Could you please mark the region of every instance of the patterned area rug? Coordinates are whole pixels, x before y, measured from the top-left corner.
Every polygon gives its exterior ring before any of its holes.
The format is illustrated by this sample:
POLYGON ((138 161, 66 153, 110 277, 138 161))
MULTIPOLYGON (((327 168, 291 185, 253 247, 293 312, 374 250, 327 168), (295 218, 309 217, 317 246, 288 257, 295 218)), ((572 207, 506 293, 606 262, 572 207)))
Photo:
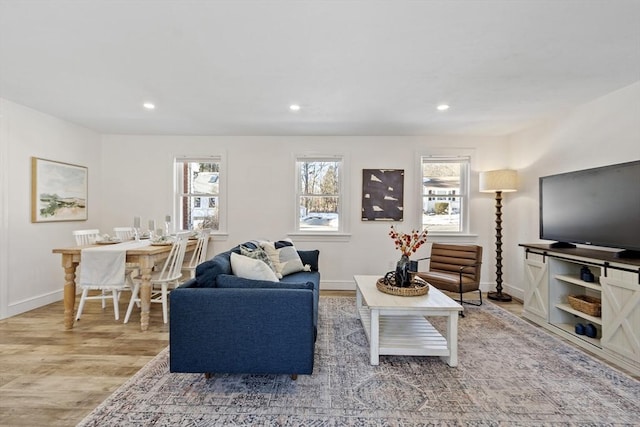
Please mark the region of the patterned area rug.
MULTIPOLYGON (((479 308, 465 306, 466 316, 459 321, 459 366, 453 369, 436 357, 381 356, 379 366, 369 365, 367 341, 361 325, 355 314, 355 298, 322 297, 320 303, 320 323, 313 376, 300 375, 295 382, 286 375, 216 375, 207 381, 201 374, 172 374, 168 372, 168 349, 164 350, 81 422, 80 426, 348 426, 640 426, 640 382, 609 367, 489 302, 479 308)), ((432 319, 435 327, 443 331, 446 323, 432 319)))

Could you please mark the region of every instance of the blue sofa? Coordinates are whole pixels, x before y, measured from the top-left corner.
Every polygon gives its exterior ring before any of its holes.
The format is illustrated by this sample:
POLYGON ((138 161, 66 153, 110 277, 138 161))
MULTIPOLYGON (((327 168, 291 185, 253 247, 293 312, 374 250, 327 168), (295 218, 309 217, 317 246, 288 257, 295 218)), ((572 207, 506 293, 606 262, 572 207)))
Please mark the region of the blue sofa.
MULTIPOLYGON (((232 274, 230 258, 232 252, 240 253, 240 245, 228 251, 219 254, 196 267, 196 276, 170 293, 170 372, 203 373, 208 376, 215 373, 289 374, 295 379, 298 374, 311 374, 313 370, 315 341, 317 330, 320 274, 318 270, 319 251, 297 251, 303 263, 310 265, 312 271, 301 271, 284 276, 278 282, 240 278, 232 274)), ((243 246, 255 245, 252 241, 243 246)))

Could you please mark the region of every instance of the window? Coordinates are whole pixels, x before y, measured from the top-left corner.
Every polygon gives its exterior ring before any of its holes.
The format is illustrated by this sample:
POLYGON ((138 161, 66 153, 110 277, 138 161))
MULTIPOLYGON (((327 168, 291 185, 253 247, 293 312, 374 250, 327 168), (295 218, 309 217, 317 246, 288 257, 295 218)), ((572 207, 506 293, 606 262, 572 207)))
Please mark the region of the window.
POLYGON ((176 202, 177 222, 177 228, 185 229, 202 229, 209 228, 215 231, 220 231, 220 174, 221 158, 184 158, 175 160, 175 164, 177 180, 176 202))
POLYGON ((297 188, 296 194, 297 218, 297 232, 335 232, 342 231, 344 224, 342 210, 343 199, 342 192, 342 171, 343 161, 342 157, 303 157, 297 159, 296 166, 297 188))
POLYGON ((468 227, 468 186, 470 158, 466 157, 439 157, 423 156, 421 160, 422 180, 421 190, 422 204, 422 227, 433 233, 468 233, 468 227))

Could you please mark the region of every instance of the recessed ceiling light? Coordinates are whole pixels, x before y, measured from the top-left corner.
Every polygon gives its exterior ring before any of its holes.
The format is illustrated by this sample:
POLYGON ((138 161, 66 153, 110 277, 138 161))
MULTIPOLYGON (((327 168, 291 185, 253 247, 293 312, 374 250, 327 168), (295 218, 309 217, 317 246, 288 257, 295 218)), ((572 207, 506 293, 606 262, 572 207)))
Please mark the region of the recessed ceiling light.
POLYGON ((289 107, 290 110, 293 111, 299 111, 301 109, 300 105, 296 104, 291 104, 289 107))
POLYGON ((449 109, 450 107, 449 105, 445 104, 441 104, 437 106, 437 110, 441 111, 445 111, 449 109))
POLYGON ((150 110, 156 109, 155 108, 155 104, 154 104, 150 102, 145 102, 143 105, 144 108, 150 110))

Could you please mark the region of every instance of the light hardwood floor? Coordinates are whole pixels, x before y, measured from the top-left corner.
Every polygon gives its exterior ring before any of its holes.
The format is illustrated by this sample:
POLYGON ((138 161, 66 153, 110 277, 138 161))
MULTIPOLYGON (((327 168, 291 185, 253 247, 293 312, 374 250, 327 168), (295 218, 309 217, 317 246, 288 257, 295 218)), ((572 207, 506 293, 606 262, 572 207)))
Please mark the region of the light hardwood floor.
MULTIPOLYGON (((160 307, 152 306, 149 331, 143 332, 139 331, 139 310, 126 325, 114 319, 112 307, 108 305, 103 312, 99 302, 87 302, 82 318, 71 331, 65 331, 63 324, 63 303, 59 302, 29 312, 0 321, 0 426, 73 426, 78 422, 158 353, 168 345, 168 325, 163 325, 160 307)), ((522 306, 518 301, 499 304, 516 315, 521 315, 522 306)), ((354 296, 354 292, 324 292, 320 295, 335 296, 354 296)), ((129 296, 124 294, 120 304, 121 313, 125 312, 129 296)))
POLYGON ((123 294, 120 305, 121 321, 114 320, 113 307, 109 304, 103 312, 98 301, 87 302, 81 319, 71 331, 64 330, 63 321, 63 303, 59 302, 16 316, 0 321, 0 426, 73 426, 164 348, 168 345, 168 325, 163 324, 160 306, 152 306, 149 331, 140 332, 139 311, 133 315, 128 324, 123 324, 122 320, 127 307, 129 294, 123 294))

